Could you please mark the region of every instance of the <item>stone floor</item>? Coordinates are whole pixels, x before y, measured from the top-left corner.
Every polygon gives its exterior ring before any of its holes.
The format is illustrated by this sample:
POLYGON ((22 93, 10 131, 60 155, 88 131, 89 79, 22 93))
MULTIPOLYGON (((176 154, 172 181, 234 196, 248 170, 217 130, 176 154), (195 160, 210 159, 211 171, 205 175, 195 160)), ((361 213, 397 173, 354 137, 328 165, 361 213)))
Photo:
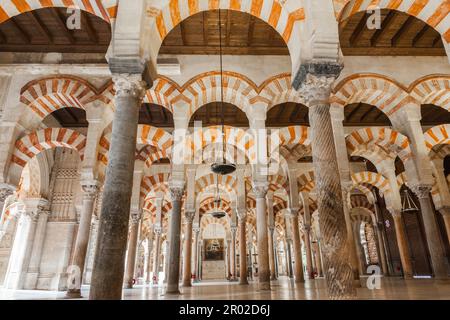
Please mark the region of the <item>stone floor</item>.
MULTIPOLYGON (((124 300, 173 300, 177 299, 214 300, 255 300, 259 299, 266 300, 274 299, 279 300, 298 300, 327 299, 326 290, 326 284, 324 279, 319 279, 308 281, 304 284, 297 287, 287 278, 283 277, 276 281, 272 282, 272 290, 268 292, 257 291, 256 283, 252 283, 248 286, 241 286, 237 283, 219 282, 203 282, 195 285, 191 288, 181 288, 182 295, 164 295, 162 287, 137 286, 133 289, 124 289, 124 300)), ((364 288, 358 288, 358 299, 407 300, 411 299, 418 300, 450 300, 450 280, 438 281, 427 279, 417 279, 406 281, 396 278, 384 278, 381 282, 381 290, 371 290, 364 288)), ((0 289, 0 299, 5 300, 51 300, 64 299, 64 292, 34 291, 16 291, 0 289)), ((89 287, 83 287, 83 295, 87 298, 89 287)))

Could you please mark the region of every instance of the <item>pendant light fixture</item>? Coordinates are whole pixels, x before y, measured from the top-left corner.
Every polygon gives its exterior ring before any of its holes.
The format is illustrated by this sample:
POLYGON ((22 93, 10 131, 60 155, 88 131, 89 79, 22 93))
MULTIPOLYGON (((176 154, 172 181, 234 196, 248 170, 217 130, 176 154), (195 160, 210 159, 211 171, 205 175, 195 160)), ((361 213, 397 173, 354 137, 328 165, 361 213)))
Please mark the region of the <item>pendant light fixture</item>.
POLYGON ((224 117, 224 103, 223 80, 223 61, 222 38, 221 11, 219 8, 218 12, 219 20, 219 46, 220 54, 219 52, 220 60, 220 67, 221 89, 221 102, 220 100, 221 108, 221 123, 222 131, 221 129, 222 135, 222 155, 221 159, 217 159, 216 162, 211 165, 211 169, 214 173, 222 175, 227 175, 233 173, 236 169, 236 165, 226 161, 226 143, 224 117))
POLYGON ((403 197, 402 208, 402 212, 409 213, 413 213, 419 211, 419 210, 415 202, 410 194, 406 188, 403 192, 404 196, 403 197))
POLYGON ((219 207, 221 203, 220 193, 218 180, 218 176, 216 176, 216 188, 214 204, 214 210, 211 214, 211 216, 218 219, 222 218, 226 215, 223 211, 219 209, 219 207))

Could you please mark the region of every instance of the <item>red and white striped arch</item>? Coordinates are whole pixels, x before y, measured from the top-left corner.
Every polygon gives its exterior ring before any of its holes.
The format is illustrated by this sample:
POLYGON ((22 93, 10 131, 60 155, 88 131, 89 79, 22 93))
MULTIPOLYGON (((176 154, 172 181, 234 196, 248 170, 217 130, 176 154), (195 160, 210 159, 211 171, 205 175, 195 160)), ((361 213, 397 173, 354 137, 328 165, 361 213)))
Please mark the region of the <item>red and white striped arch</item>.
POLYGON ((307 104, 306 103, 300 94, 296 90, 292 88, 291 83, 291 75, 287 73, 285 74, 281 74, 268 79, 260 87, 259 97, 256 100, 263 102, 267 105, 267 111, 273 107, 280 104, 290 102, 296 103, 307 104))
POLYGON ((172 135, 168 132, 162 129, 147 125, 139 125, 138 127, 137 140, 137 144, 142 145, 151 145, 156 147, 166 154, 170 154, 173 143, 172 135))
POLYGON ((218 224, 223 226, 227 234, 228 233, 230 232, 230 227, 229 220, 224 218, 218 219, 210 215, 204 214, 201 218, 200 222, 200 226, 201 230, 205 230, 206 227, 211 224, 218 224))
POLYGON ((56 7, 70 8, 71 7, 77 8, 90 13, 108 22, 116 18, 118 4, 118 0, 2 0, 0 3, 0 24, 15 16, 31 11, 45 8, 56 7))
POLYGON ((243 12, 250 14, 266 22, 270 25, 282 36, 288 47, 293 61, 297 61, 300 53, 300 24, 296 23, 305 20, 305 14, 301 1, 293 0, 287 0, 284 5, 275 0, 231 0, 227 1, 207 0, 170 0, 158 7, 154 7, 150 9, 150 13, 155 17, 155 21, 151 28, 156 31, 159 36, 154 45, 160 45, 169 32, 183 20, 193 15, 203 11, 219 9, 225 9, 243 12))
POLYGON ((377 8, 395 10, 406 13, 423 21, 438 31, 446 42, 450 44, 450 4, 448 0, 350 0, 346 1, 346 5, 342 7, 343 1, 341 0, 335 0, 337 6, 342 8, 339 13, 339 21, 344 21, 353 15, 358 12, 365 11, 377 8))
MULTIPOLYGON (((225 144, 236 147, 240 151, 247 156, 248 160, 251 162, 256 160, 256 146, 252 135, 246 131, 240 128, 225 126, 225 144)), ((222 138, 222 128, 218 126, 213 126, 203 129, 194 131, 191 135, 187 137, 186 142, 187 147, 191 155, 196 155, 201 151, 205 149, 208 145, 220 143, 222 138)))
POLYGON ((302 174, 297 178, 298 184, 298 189, 300 192, 303 191, 309 192, 313 190, 315 187, 315 180, 314 171, 309 171, 309 172, 302 174))
POLYGON ((450 124, 445 124, 443 125, 436 126, 432 128, 431 128, 424 133, 425 143, 428 150, 430 152, 433 148, 435 146, 443 144, 450 144, 450 124))
POLYGON ((141 199, 145 199, 149 194, 151 192, 155 193, 159 192, 166 193, 168 192, 168 185, 170 174, 171 173, 158 173, 160 174, 155 174, 151 176, 145 176, 142 180, 140 190, 140 195, 141 199))
MULTIPOLYGON (((188 117, 191 117, 199 108, 208 103, 220 101, 221 97, 221 77, 220 72, 213 71, 196 76, 183 86, 182 95, 171 101, 175 105, 180 101, 182 106, 187 102, 190 107, 187 111, 188 117)), ((223 93, 225 102, 235 105, 244 112, 247 112, 252 100, 258 96, 255 84, 241 74, 230 72, 224 72, 223 81, 223 93)))
POLYGON ((235 190, 237 182, 233 176, 229 175, 225 176, 219 175, 215 175, 211 173, 203 176, 196 179, 195 190, 198 194, 203 192, 210 186, 215 186, 217 182, 229 192, 229 193, 234 194, 237 192, 235 190))
POLYGON ((86 104, 96 99, 96 89, 85 80, 83 79, 71 76, 54 76, 32 81, 25 85, 21 92, 20 101, 29 107, 42 119, 58 109, 71 107, 84 109, 86 104))
POLYGON ((69 129, 61 128, 47 128, 42 130, 36 131, 29 134, 16 141, 14 151, 11 160, 11 162, 23 168, 28 162, 28 161, 44 150, 53 149, 57 147, 64 147, 77 150, 82 159, 86 143, 86 137, 80 133, 69 129))
POLYGON ((223 198, 218 207, 215 201, 215 197, 208 197, 201 202, 199 208, 199 213, 200 217, 201 217, 206 214, 219 210, 221 210, 225 212, 230 215, 232 214, 232 210, 229 202, 225 200, 223 200, 223 198))
POLYGON ((176 83, 175 83, 170 79, 163 77, 158 77, 154 83, 151 89, 148 89, 144 97, 143 103, 149 103, 159 105, 164 107, 173 113, 173 109, 172 102, 174 99, 180 95, 180 91, 176 83))
POLYGON ((378 127, 370 127, 357 130, 353 132, 346 137, 346 143, 349 154, 351 154, 362 146, 376 145, 391 152, 395 155, 398 155, 403 162, 404 162, 412 157, 409 140, 407 137, 396 131, 388 128, 378 127))
POLYGON ((355 103, 363 103, 375 106, 382 111, 389 117, 390 117, 413 100, 410 96, 405 88, 384 76, 373 74, 355 74, 343 80, 335 87, 332 102, 343 107, 355 103))
POLYGON ((307 147, 311 146, 310 131, 309 127, 303 126, 291 126, 287 127, 284 127, 278 130, 274 130, 271 136, 271 141, 270 139, 271 147, 271 152, 275 151, 279 147, 285 145, 294 145, 298 144, 307 146, 307 147))
POLYGON ((415 83, 414 82, 410 95, 422 104, 432 104, 443 108, 448 111, 450 111, 450 76, 433 76, 422 79, 415 83))
POLYGON ((350 176, 352 176, 352 180, 354 185, 366 184, 371 185, 378 188, 383 194, 390 192, 390 188, 389 181, 382 175, 383 174, 366 171, 362 172, 354 173, 350 176))

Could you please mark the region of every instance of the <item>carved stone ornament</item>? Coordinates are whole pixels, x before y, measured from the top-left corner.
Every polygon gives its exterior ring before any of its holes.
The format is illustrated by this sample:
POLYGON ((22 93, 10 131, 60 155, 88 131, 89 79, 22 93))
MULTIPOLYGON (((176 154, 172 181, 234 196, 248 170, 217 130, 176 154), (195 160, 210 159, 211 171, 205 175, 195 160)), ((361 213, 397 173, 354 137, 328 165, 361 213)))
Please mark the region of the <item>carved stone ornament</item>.
POLYGON ((130 220, 132 224, 138 224, 140 220, 142 215, 140 211, 132 211, 130 215, 130 220))
POLYGON ((157 235, 161 235, 162 231, 162 227, 160 226, 154 226, 154 233, 157 235))
POLYGON ((267 184, 254 184, 253 188, 253 192, 255 195, 257 199, 261 199, 266 197, 268 191, 268 187, 267 184))
POLYGON ((411 187, 411 189, 414 193, 419 199, 425 199, 430 197, 430 194, 432 187, 431 185, 423 184, 419 184, 411 187))
POLYGON ((185 211, 185 216, 186 222, 191 223, 192 223, 195 217, 195 211, 185 211))
POLYGON ((84 195, 83 196, 91 199, 95 197, 97 194, 99 190, 99 188, 98 183, 94 182, 90 183, 83 183, 82 185, 82 189, 84 193, 84 195))
POLYGON ((184 193, 184 188, 179 186, 170 186, 169 189, 172 201, 181 201, 182 197, 184 193))
POLYGON ((339 76, 343 68, 343 65, 339 63, 331 61, 311 61, 302 63, 292 85, 297 91, 299 89, 308 82, 308 75, 313 75, 318 78, 324 77, 326 78, 337 79, 339 76))
POLYGON ((0 202, 5 202, 6 198, 13 194, 14 193, 14 189, 10 187, 0 187, 0 202))
POLYGON ((142 76, 138 74, 114 74, 113 76, 114 88, 116 97, 132 97, 141 99, 144 97, 146 88, 146 83, 142 80, 142 76))

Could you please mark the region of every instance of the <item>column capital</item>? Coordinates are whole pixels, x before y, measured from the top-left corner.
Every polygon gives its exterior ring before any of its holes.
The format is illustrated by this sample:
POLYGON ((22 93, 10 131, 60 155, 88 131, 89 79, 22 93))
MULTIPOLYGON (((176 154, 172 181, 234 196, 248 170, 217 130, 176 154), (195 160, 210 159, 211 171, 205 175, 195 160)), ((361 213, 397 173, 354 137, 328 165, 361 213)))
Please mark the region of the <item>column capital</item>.
POLYGON ((84 195, 82 196, 92 198, 96 196, 99 190, 100 183, 96 180, 92 180, 94 181, 82 181, 81 183, 81 187, 84 193, 84 195))
POLYGON ((268 190, 268 184, 264 182, 265 183, 259 183, 259 182, 253 184, 253 191, 257 199, 258 198, 265 198, 267 194, 268 190))
POLYGON ((335 62, 312 61, 301 65, 296 81, 294 81, 299 89, 299 91, 310 104, 313 105, 324 103, 328 104, 331 93, 332 85, 339 76, 343 68, 343 65, 335 62))
POLYGON ((139 211, 132 211, 130 214, 130 219, 132 224, 138 224, 142 216, 142 214, 141 210, 137 210, 139 211))
POLYGON ((411 189, 414 193, 419 199, 425 199, 430 197, 430 193, 432 188, 432 185, 426 184, 419 184, 411 186, 411 189))
POLYGON ((200 226, 193 226, 193 232, 198 234, 199 233, 201 229, 200 226))
POLYGON ((169 184, 169 190, 172 201, 181 201, 183 195, 185 190, 185 185, 184 181, 170 181, 169 184))
POLYGON ((237 231, 237 226, 236 225, 232 225, 230 228, 230 230, 233 236, 234 235, 235 235, 237 231))
POLYGON ((161 235, 162 231, 162 227, 159 225, 155 225, 153 229, 153 232, 157 235, 161 235))
POLYGON ((14 187, 6 184, 0 184, 0 202, 4 202, 6 199, 8 197, 14 193, 15 189, 14 187))
POLYGON ((142 80, 142 75, 138 74, 113 74, 112 79, 114 83, 114 88, 116 97, 133 97, 142 99, 145 93, 147 87, 146 82, 142 80))
POLYGON ((301 209, 293 207, 295 208, 289 208, 287 211, 287 212, 286 216, 289 217, 297 217, 299 214, 299 210, 301 209))
POLYGON ((239 222, 243 222, 245 223, 247 219, 248 216, 246 210, 236 210, 239 221, 239 222))
POLYGON ((195 211, 187 210, 185 210, 185 218, 188 223, 192 223, 195 217, 195 213, 196 213, 195 211))

